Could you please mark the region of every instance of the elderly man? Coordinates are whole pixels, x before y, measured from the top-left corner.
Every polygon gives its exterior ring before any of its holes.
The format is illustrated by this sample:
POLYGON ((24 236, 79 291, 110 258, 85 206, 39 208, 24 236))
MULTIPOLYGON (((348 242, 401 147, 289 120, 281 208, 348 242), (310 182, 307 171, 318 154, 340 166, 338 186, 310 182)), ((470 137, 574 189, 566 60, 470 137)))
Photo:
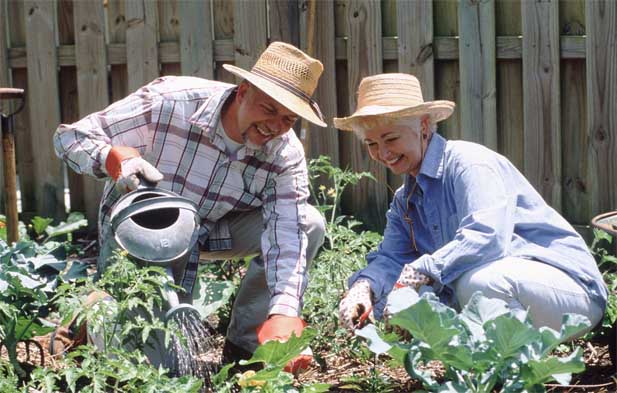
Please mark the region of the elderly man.
POLYGON ((191 77, 162 77, 143 87, 124 99, 71 125, 60 125, 54 136, 55 151, 73 170, 107 181, 100 210, 99 227, 102 249, 98 269, 104 269, 110 254, 110 210, 123 193, 137 188, 140 176, 197 203, 201 220, 198 250, 191 253, 181 284, 187 291, 191 292, 199 258, 210 260, 260 254, 253 259, 240 287, 233 309, 224 352, 228 361, 249 357, 258 344, 270 340, 285 340, 294 332, 299 336, 305 324, 299 317, 307 281, 307 264, 315 255, 323 240, 324 222, 319 212, 306 202, 309 196, 307 169, 303 148, 291 127, 301 117, 320 126, 326 126, 316 103, 311 98, 323 69, 322 64, 291 45, 275 41, 263 53, 250 71, 224 64, 225 69, 244 80, 238 86, 191 77))
POLYGON ((437 123, 449 117, 455 108, 451 101, 424 102, 418 79, 408 74, 382 74, 363 79, 359 87, 358 109, 352 116, 334 120, 338 129, 353 130, 366 147, 371 158, 379 162, 396 174, 405 176, 405 183, 396 193, 387 215, 387 224, 383 241, 377 250, 367 256, 368 265, 349 279, 350 290, 340 304, 340 320, 349 328, 357 326, 372 309, 377 318, 382 316, 387 296, 393 288, 408 286, 416 289, 430 284, 443 302, 464 306, 475 291, 481 291, 485 296, 504 300, 514 312, 528 312, 535 326, 547 326, 559 330, 564 312, 585 315, 594 326, 602 319, 607 297, 607 289, 594 260, 583 240, 567 221, 548 205, 518 170, 504 157, 478 144, 461 141, 447 141, 435 132, 437 123))

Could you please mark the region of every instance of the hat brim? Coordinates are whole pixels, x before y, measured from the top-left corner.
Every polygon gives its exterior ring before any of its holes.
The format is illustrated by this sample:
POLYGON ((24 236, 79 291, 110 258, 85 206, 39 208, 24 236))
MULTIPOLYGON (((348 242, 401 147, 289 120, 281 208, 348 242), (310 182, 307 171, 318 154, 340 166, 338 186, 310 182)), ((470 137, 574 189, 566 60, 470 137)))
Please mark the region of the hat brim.
POLYGON ((423 103, 412 107, 406 106, 378 106, 376 105, 363 107, 350 116, 342 118, 333 118, 335 128, 347 131, 353 131, 353 126, 361 119, 367 117, 405 117, 420 116, 426 114, 431 116, 431 120, 436 123, 444 120, 451 116, 455 107, 455 103, 447 100, 437 100, 423 103))
POLYGON ((252 73, 241 68, 228 64, 223 64, 223 68, 235 75, 246 80, 285 107, 299 116, 320 127, 327 127, 325 121, 317 115, 310 105, 304 100, 286 89, 258 75, 252 73))

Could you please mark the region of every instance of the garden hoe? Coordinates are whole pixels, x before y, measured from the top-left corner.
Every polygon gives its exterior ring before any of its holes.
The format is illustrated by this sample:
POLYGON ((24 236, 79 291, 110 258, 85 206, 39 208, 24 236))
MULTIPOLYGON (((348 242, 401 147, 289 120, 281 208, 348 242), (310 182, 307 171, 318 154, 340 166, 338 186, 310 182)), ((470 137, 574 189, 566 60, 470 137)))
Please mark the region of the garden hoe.
POLYGON ((16 165, 15 161, 15 141, 12 117, 23 108, 25 103, 24 96, 24 90, 15 88, 0 88, 0 127, 2 134, 4 189, 6 212, 7 240, 9 245, 18 240, 18 219, 17 196, 16 165), (11 101, 17 102, 16 107, 12 112, 10 109, 11 101))

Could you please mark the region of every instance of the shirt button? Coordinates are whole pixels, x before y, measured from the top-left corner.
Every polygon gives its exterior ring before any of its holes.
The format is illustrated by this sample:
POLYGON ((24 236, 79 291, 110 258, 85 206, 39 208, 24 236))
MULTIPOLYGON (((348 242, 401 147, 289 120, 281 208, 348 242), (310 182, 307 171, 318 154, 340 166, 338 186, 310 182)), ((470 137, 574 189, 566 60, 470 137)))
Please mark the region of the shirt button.
POLYGON ((433 230, 437 231, 439 229, 438 225, 434 224, 433 226, 433 230))

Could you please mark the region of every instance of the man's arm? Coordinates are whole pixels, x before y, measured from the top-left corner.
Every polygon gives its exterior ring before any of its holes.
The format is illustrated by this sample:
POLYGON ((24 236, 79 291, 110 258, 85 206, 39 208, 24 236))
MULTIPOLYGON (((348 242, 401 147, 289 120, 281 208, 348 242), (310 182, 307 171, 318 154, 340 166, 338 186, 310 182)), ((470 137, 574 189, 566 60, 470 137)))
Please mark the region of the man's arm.
POLYGON ((299 152, 296 157, 286 159, 287 168, 270 180, 269 184, 266 189, 263 210, 265 230, 262 236, 262 249, 266 272, 266 277, 271 294, 270 309, 269 314, 279 314, 296 317, 300 315, 301 309, 301 299, 307 284, 307 270, 306 251, 308 239, 306 233, 307 211, 307 201, 309 196, 307 167, 303 156, 299 152))
POLYGON ((101 111, 90 114, 74 124, 61 124, 56 131, 53 138, 54 146, 57 156, 65 161, 72 169, 81 174, 87 174, 99 178, 109 177, 104 164, 112 146, 129 146, 135 148, 143 156, 150 144, 150 137, 148 133, 148 126, 151 122, 151 116, 153 102, 147 86, 101 111))

